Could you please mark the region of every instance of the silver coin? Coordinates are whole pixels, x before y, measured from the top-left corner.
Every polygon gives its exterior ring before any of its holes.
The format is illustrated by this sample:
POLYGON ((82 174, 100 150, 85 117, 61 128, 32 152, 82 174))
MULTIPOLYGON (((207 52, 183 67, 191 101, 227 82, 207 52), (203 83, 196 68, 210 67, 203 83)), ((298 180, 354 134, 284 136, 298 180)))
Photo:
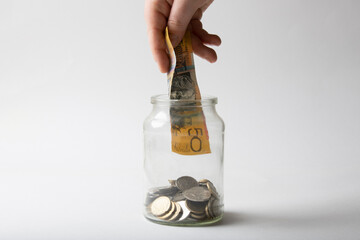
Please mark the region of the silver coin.
POLYGON ((148 189, 148 194, 151 195, 159 194, 159 189, 164 188, 169 186, 165 186, 163 187, 156 187, 148 189))
POLYGON ((212 212, 213 217, 217 217, 221 215, 222 213, 222 209, 220 205, 220 201, 217 199, 215 199, 212 203, 212 208, 211 206, 212 212))
POLYGON ((186 206, 192 213, 199 214, 203 214, 205 211, 206 205, 207 207, 207 202, 195 202, 188 200, 185 201, 186 206))
POLYGON ((193 187, 198 186, 198 182, 193 178, 189 176, 185 176, 178 178, 176 181, 176 186, 177 186, 179 190, 184 191, 193 187))
POLYGON ((177 191, 178 193, 178 188, 175 186, 164 186, 162 187, 157 187, 149 189, 148 193, 151 197, 151 195, 156 196, 163 196, 161 195, 169 196, 174 195, 177 191))
POLYGON ((204 202, 210 199, 211 195, 210 191, 209 190, 204 188, 205 187, 196 186, 184 191, 183 194, 185 198, 191 201, 198 202, 204 202))
POLYGON ((178 191, 180 192, 178 192, 173 196, 171 200, 175 202, 181 201, 185 200, 185 198, 182 193, 183 192, 178 191))

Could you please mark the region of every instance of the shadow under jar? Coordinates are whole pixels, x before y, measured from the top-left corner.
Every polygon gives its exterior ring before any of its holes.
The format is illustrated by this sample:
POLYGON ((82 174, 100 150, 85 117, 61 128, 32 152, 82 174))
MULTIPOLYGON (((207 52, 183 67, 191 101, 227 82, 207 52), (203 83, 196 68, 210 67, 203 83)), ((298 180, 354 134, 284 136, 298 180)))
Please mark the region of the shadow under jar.
POLYGON ((167 95, 158 95, 151 98, 153 106, 152 111, 145 121, 143 130, 144 136, 144 216, 149 220, 160 224, 193 226, 210 224, 220 221, 223 215, 223 201, 224 197, 223 186, 224 127, 224 123, 216 111, 217 97, 204 97, 200 100, 179 100, 169 99, 167 95))

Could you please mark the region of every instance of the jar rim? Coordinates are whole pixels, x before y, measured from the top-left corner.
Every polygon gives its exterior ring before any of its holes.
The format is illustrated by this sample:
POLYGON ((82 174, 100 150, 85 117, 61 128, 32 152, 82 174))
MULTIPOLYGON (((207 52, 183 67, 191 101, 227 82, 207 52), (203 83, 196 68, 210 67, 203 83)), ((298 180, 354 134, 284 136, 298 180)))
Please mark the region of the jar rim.
POLYGON ((202 98, 197 100, 181 99, 170 99, 168 95, 166 94, 158 94, 160 95, 155 95, 151 97, 151 103, 154 104, 163 104, 168 105, 166 104, 173 105, 186 105, 195 103, 203 106, 206 105, 213 105, 217 104, 218 100, 218 98, 210 95, 202 95, 202 98))

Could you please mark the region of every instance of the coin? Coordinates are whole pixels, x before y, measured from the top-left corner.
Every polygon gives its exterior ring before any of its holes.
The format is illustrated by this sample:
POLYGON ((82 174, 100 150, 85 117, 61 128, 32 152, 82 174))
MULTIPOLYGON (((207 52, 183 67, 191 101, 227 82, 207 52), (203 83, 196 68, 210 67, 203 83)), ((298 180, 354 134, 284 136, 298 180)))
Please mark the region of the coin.
POLYGON ((154 216, 161 216, 169 212, 172 206, 172 203, 170 199, 169 198, 165 196, 161 196, 161 197, 156 198, 152 203, 150 208, 151 212, 154 216))
POLYGON ((173 196, 171 200, 176 202, 185 200, 185 198, 182 193, 183 192, 178 191, 180 192, 178 192, 173 196))
POLYGON ((145 202, 146 207, 147 206, 153 202, 156 198, 160 196, 161 195, 156 195, 156 196, 148 194, 147 195, 145 202))
POLYGON ((184 191, 193 187, 198 186, 198 182, 193 178, 189 176, 185 176, 178 178, 176 181, 176 186, 177 186, 179 190, 184 191))
POLYGON ((215 199, 212 204, 212 213, 213 217, 217 217, 221 215, 222 213, 221 207, 220 205, 220 201, 217 199, 215 199))
POLYGON ((206 215, 210 218, 213 218, 214 216, 213 212, 212 211, 213 201, 214 203, 215 198, 213 197, 211 197, 208 202, 207 207, 206 205, 205 211, 206 215))
POLYGON ((205 208, 205 213, 208 218, 212 218, 212 216, 210 214, 209 209, 209 205, 207 204, 205 208))
POLYGON ((206 183, 207 187, 212 195, 217 198, 219 198, 219 195, 215 187, 212 182, 209 181, 206 183))
POLYGON ((171 186, 176 186, 176 180, 170 180, 169 178, 168 182, 169 182, 171 186))
POLYGON ((207 179, 202 179, 198 182, 193 178, 189 176, 183 176, 175 180, 169 180, 169 186, 156 187, 149 189, 145 200, 146 212, 163 221, 172 222, 176 221, 186 223, 202 221, 208 219, 212 219, 216 217, 220 217, 223 213, 223 209, 220 200, 220 196, 212 182, 207 179))
POLYGON ((164 186, 160 187, 157 187, 149 189, 148 193, 151 195, 164 195, 169 196, 175 194, 177 191, 178 193, 178 188, 175 186, 164 186))
POLYGON ((207 179, 202 179, 198 181, 200 182, 198 183, 205 183, 205 184, 210 181, 207 179))
POLYGON ((204 213, 205 209, 206 205, 207 207, 207 202, 195 202, 188 200, 186 200, 185 203, 187 208, 192 212, 197 214, 201 214, 204 213))
POLYGON ((204 219, 206 217, 205 213, 201 214, 196 214, 192 212, 191 211, 190 216, 195 219, 200 220, 204 219))
POLYGON ((159 189, 164 188, 168 188, 168 186, 163 186, 165 187, 156 187, 148 189, 148 194, 150 195, 159 194, 159 189))
POLYGON ((176 209, 175 203, 173 202, 171 202, 171 208, 168 213, 164 214, 165 215, 158 216, 159 219, 166 220, 169 218, 171 218, 174 213, 176 209))
POLYGON ((197 187, 193 187, 183 192, 184 197, 189 200, 191 201, 198 202, 203 202, 209 200, 209 199, 211 196, 211 194, 209 190, 204 188, 205 187, 195 186, 197 187))
POLYGON ((179 203, 176 202, 175 205, 176 208, 171 218, 167 220, 170 221, 175 221, 177 220, 182 216, 183 212, 183 211, 179 203))

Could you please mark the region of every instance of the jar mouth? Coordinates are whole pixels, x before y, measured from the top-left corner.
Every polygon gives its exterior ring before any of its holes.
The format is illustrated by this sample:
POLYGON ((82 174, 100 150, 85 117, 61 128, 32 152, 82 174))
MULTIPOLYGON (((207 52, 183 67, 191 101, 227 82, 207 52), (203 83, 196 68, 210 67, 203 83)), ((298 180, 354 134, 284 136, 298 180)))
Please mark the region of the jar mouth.
POLYGON ((201 99, 196 100, 180 99, 170 99, 168 95, 166 94, 158 94, 160 95, 155 95, 151 97, 151 102, 152 104, 171 105, 183 106, 190 105, 195 105, 193 104, 204 106, 209 105, 213 105, 217 104, 218 100, 217 97, 212 96, 208 95, 203 95, 201 99))

